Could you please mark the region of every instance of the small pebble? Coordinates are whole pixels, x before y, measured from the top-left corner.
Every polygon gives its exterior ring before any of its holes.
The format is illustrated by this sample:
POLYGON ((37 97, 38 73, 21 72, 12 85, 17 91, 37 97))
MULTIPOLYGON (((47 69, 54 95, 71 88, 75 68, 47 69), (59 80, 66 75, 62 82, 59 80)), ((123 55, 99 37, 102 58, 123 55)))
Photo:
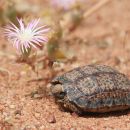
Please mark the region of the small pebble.
POLYGON ((41 114, 39 113, 35 113, 35 117, 38 118, 39 118, 41 114))
POLYGON ((41 125, 39 129, 42 130, 46 127, 43 125, 42 126, 41 125))
POLYGON ((51 123, 56 123, 56 119, 54 115, 52 114, 51 113, 47 119, 48 122, 51 123))
POLYGON ((9 108, 14 109, 15 107, 15 105, 10 105, 9 108))
POLYGON ((34 98, 37 99, 42 99, 43 96, 39 94, 34 94, 34 98))
POLYGON ((80 116, 74 112, 71 114, 73 117, 77 117, 76 118, 80 116))
POLYGON ((13 113, 16 115, 21 115, 21 110, 17 110, 13 113))

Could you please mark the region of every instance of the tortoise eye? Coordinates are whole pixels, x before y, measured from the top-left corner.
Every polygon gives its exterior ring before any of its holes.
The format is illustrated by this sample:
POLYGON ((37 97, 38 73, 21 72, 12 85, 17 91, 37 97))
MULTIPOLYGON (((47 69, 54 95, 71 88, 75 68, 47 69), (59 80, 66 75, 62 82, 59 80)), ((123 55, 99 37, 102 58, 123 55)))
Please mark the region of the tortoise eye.
POLYGON ((59 97, 57 98, 63 99, 65 95, 65 92, 60 92, 57 96, 59 97))

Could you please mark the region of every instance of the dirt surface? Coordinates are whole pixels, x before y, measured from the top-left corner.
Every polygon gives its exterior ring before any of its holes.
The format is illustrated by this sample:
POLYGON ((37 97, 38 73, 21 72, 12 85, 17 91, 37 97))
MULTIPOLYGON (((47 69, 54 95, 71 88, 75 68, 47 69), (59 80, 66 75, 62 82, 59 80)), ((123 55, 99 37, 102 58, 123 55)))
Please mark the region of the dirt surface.
MULTIPOLYGON (((88 114, 81 117, 76 115, 72 113, 61 111, 54 101, 51 95, 45 91, 49 88, 49 83, 47 84, 46 78, 49 74, 48 70, 44 69, 38 70, 41 77, 46 79, 41 80, 37 80, 37 74, 27 65, 23 63, 17 63, 15 59, 16 59, 16 52, 14 49, 5 39, 1 38, 0 45, 0 110, 0 130, 130 130, 130 111, 110 113, 108 114, 88 114)), ((69 62, 64 65, 62 73, 75 67, 87 64, 97 63, 100 64, 105 64, 113 67, 117 69, 121 72, 126 74, 130 79, 130 32, 129 34, 130 26, 130 0, 113 0, 112 2, 105 6, 87 19, 66 39, 65 46, 67 45, 70 50, 77 56, 77 60, 71 63, 69 62)), ((59 72, 57 75, 61 73, 59 72)))

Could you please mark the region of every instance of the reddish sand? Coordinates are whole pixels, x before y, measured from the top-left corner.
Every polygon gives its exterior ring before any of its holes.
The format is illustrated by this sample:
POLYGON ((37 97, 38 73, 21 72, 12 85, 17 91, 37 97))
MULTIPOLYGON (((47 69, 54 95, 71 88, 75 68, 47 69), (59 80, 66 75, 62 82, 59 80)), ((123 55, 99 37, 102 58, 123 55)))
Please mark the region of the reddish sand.
MULTIPOLYGON (((130 111, 110 113, 108 114, 89 114, 85 116, 81 117, 75 115, 68 112, 61 111, 57 105, 54 100, 49 94, 48 89, 49 84, 50 83, 46 84, 46 79, 33 81, 33 79, 37 79, 37 75, 33 72, 29 66, 23 63, 18 63, 15 61, 16 55, 14 48, 10 45, 5 40, 1 38, 0 51, 0 116, 0 130, 130 130, 130 111)), ((121 72, 126 74, 130 79, 130 36, 129 32, 130 26, 130 0, 113 0, 112 2, 105 6, 99 11, 96 12, 82 23, 70 36, 65 38, 70 42, 62 45, 69 45, 69 49, 71 49, 77 57, 77 60, 72 63, 68 62, 67 64, 64 64, 64 69, 62 73, 73 68, 77 66, 94 63, 104 64, 115 67, 117 69, 121 72)), ((49 74, 48 70, 44 69, 39 69, 39 77, 45 77, 49 74)))

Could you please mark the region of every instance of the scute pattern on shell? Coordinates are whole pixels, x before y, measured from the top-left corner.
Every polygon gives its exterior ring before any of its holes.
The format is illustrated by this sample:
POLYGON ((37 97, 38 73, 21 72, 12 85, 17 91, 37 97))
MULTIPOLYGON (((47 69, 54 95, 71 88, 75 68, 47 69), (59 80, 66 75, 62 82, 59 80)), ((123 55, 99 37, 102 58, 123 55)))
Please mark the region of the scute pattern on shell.
POLYGON ((105 65, 89 65, 87 66, 79 67, 68 72, 62 75, 55 78, 52 82, 56 82, 56 81, 60 82, 63 86, 63 88, 67 95, 68 100, 72 103, 73 103, 78 107, 79 107, 81 111, 91 111, 90 109, 94 109, 92 111, 104 111, 106 110, 108 106, 110 110, 107 111, 110 111, 117 110, 119 105, 121 108, 127 106, 129 109, 130 105, 130 81, 125 75, 110 67, 105 65))

